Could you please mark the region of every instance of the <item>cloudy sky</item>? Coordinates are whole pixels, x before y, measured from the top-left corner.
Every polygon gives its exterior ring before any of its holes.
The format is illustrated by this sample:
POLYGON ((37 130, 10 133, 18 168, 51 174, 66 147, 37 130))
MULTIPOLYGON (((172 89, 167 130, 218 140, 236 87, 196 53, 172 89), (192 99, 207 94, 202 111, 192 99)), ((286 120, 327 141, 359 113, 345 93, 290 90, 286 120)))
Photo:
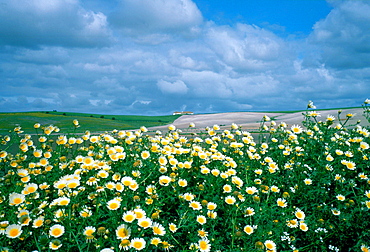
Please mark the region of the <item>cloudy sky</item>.
POLYGON ((0 0, 0 112, 56 110, 60 111, 110 114, 165 115, 177 111, 192 111, 196 113, 247 111, 267 111, 304 109, 308 101, 312 100, 318 108, 327 108, 359 106, 370 94, 370 1, 362 0, 314 0, 212 0, 26 0, 0 0))

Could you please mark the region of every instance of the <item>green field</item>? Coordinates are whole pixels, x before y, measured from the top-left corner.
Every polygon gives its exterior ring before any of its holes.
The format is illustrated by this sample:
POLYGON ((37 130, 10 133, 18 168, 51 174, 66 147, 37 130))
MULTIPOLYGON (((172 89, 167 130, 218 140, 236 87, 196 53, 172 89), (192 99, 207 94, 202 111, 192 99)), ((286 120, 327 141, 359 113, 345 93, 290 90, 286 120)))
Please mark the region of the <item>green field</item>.
POLYGON ((122 130, 125 129, 136 129, 142 126, 150 127, 164 125, 171 123, 179 117, 179 115, 157 116, 146 116, 124 115, 110 115, 92 114, 80 113, 58 112, 51 112, 28 112, 6 113, 0 113, 0 134, 5 134, 12 130, 17 126, 21 126, 23 131, 30 134, 35 133, 34 124, 39 123, 43 126, 53 125, 58 127, 64 132, 82 133, 87 130, 93 132, 110 131, 114 129, 122 130), (79 121, 80 127, 75 130, 72 122, 75 118, 79 121))

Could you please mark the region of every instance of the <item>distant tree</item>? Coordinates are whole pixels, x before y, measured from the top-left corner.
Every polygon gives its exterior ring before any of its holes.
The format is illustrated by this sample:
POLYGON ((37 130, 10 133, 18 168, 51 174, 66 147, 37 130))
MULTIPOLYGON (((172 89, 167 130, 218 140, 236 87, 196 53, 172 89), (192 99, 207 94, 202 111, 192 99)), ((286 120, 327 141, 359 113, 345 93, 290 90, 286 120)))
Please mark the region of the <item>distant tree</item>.
POLYGON ((101 115, 100 118, 104 118, 104 115, 101 115))
POLYGON ((115 117, 112 117, 112 120, 115 120, 115 117))
POLYGON ((90 115, 90 117, 93 117, 93 115, 90 115))

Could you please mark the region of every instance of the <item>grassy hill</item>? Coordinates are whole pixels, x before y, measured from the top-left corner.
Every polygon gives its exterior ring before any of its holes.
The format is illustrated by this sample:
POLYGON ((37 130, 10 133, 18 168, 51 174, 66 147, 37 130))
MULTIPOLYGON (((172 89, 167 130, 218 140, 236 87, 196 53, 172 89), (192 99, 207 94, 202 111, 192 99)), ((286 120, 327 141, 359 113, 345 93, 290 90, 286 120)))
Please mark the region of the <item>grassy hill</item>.
POLYGON ((79 120, 80 126, 75 132, 82 132, 89 130, 93 132, 98 131, 110 131, 114 129, 124 130, 125 129, 136 129, 142 126, 150 127, 163 125, 171 123, 179 117, 179 115, 157 116, 145 116, 123 115, 112 115, 90 114, 80 113, 58 112, 27 112, 5 113, 0 113, 0 134, 5 134, 12 130, 17 126, 21 126, 23 131, 27 133, 35 133, 34 126, 35 123, 39 123, 44 126, 53 125, 59 127, 64 133, 75 131, 72 122, 75 119, 79 120))

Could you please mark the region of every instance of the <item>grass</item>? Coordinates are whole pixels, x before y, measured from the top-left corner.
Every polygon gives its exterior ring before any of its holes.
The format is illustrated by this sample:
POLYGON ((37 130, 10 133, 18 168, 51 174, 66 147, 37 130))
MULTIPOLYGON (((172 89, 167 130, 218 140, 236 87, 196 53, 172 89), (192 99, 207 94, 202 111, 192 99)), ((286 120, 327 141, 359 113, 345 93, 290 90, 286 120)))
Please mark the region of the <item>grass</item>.
POLYGON ((89 129, 92 132, 110 131, 114 129, 136 129, 142 126, 149 127, 164 125, 171 123, 179 117, 179 115, 157 116, 146 116, 124 115, 110 115, 92 114, 80 113, 58 112, 19 112, 15 113, 0 113, 0 134, 6 134, 15 127, 21 125, 22 129, 25 133, 34 133, 34 124, 39 123, 42 125, 53 125, 59 127, 63 132, 67 132, 75 127, 70 123, 76 118, 80 123, 81 127, 74 131, 76 133, 82 133, 89 129))

